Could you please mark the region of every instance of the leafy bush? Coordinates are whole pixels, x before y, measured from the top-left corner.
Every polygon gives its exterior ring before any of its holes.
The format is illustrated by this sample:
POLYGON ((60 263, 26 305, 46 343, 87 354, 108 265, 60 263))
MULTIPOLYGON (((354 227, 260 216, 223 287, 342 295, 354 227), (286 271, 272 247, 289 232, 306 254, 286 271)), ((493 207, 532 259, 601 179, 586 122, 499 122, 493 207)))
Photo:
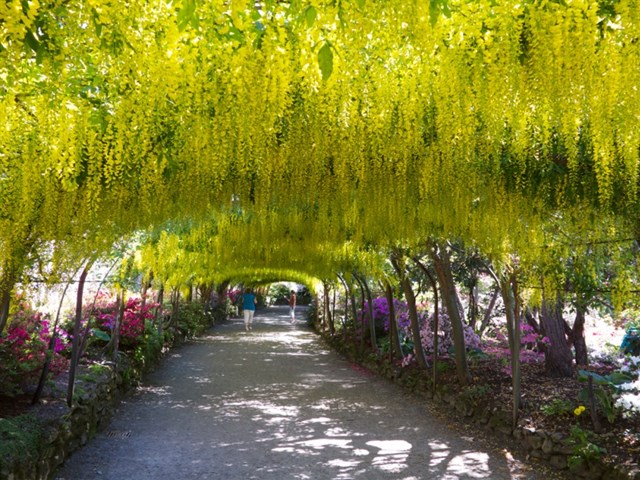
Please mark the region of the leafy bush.
POLYGON ((153 364, 161 356, 165 343, 165 337, 159 330, 155 324, 148 319, 145 323, 145 330, 141 340, 135 349, 134 358, 136 362, 143 367, 143 368, 153 364))
POLYGON ((573 426, 571 430, 568 442, 573 448, 572 454, 568 460, 568 465, 570 469, 574 469, 586 463, 599 460, 606 452, 606 450, 591 442, 591 432, 584 430, 577 426, 573 426))
POLYGON ((217 322, 221 322, 237 314, 238 310, 237 306, 233 303, 232 299, 228 296, 223 296, 218 302, 212 311, 213 320, 217 322))
POLYGON ((207 312, 204 304, 200 302, 192 302, 190 303, 182 303, 179 305, 177 319, 177 326, 180 332, 187 337, 192 337, 200 335, 208 328, 212 325, 213 318, 207 312))
POLYGON ((288 305, 287 299, 290 294, 290 289, 286 285, 282 284, 273 284, 269 286, 267 296, 269 297, 271 305, 288 305))

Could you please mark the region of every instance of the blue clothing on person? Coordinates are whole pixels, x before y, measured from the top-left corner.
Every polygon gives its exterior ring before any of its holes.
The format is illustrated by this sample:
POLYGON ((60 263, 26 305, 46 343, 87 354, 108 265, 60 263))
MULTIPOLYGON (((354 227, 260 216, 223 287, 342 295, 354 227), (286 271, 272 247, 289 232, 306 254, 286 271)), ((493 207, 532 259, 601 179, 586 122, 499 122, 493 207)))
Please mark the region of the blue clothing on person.
POLYGON ((243 295, 243 309, 246 310, 254 310, 256 309, 255 302, 255 295, 251 293, 246 293, 244 294, 243 295))

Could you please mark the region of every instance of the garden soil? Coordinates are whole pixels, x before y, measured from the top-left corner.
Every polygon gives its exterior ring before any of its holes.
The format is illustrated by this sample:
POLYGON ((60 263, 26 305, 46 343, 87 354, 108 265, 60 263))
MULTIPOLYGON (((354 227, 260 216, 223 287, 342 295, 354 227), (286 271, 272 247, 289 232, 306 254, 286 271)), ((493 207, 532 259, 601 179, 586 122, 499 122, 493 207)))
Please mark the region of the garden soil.
POLYGON ((401 479, 406 480, 522 479, 543 480, 563 477, 541 465, 530 465, 519 460, 514 452, 469 427, 451 424, 427 401, 406 392, 396 385, 353 365, 325 346, 320 338, 301 320, 292 326, 285 306, 258 311, 252 332, 245 332, 240 318, 216 326, 206 335, 171 352, 156 371, 145 378, 145 383, 122 403, 110 426, 70 457, 53 478, 57 480, 156 480, 160 479, 247 480, 401 479))

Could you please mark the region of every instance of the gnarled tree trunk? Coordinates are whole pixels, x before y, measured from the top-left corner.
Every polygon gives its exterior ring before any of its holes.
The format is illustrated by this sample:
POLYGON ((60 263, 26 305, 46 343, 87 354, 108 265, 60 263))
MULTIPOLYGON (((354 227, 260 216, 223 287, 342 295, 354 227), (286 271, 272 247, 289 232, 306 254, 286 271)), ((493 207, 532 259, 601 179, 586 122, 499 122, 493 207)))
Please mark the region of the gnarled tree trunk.
POLYGON ((550 343, 545 350, 545 365, 547 375, 551 377, 569 377, 573 376, 573 357, 565 334, 564 323, 562 312, 563 303, 559 294, 557 292, 553 300, 543 296, 542 308, 540 314, 541 323, 545 334, 549 339, 550 343))
POLYGON ((414 346, 414 353, 420 367, 426 370, 428 366, 421 341, 420 330, 414 293, 410 282, 406 275, 404 264, 404 260, 400 261, 396 258, 392 257, 392 263, 396 271, 407 302, 411 329, 414 346))
POLYGON ((572 337, 572 342, 574 346, 576 364, 579 365, 585 366, 589 364, 587 347, 585 337, 584 327, 585 323, 585 317, 587 309, 582 305, 578 304, 576 307, 576 315, 573 327, 571 331, 572 337))
POLYGON ((456 289, 449 260, 449 256, 446 249, 435 245, 430 250, 430 254, 433 261, 440 286, 442 297, 442 302, 446 307, 452 327, 452 334, 455 352, 456 371, 458 379, 461 385, 466 385, 470 380, 470 376, 468 368, 462 318, 462 314, 459 307, 460 301, 456 289))

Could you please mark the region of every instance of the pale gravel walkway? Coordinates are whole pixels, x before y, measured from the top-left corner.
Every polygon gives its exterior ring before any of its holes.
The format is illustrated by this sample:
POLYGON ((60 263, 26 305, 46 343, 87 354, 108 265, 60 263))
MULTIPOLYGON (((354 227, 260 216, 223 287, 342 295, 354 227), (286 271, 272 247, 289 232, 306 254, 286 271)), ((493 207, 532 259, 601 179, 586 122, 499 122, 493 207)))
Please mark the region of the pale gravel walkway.
POLYGON ((491 446, 476 433, 455 431, 438 418, 425 402, 405 393, 392 383, 360 372, 333 352, 326 349, 315 335, 301 323, 289 325, 286 307, 258 311, 253 333, 244 333, 240 319, 216 327, 206 336, 173 352, 146 381, 136 394, 124 402, 109 428, 72 456, 54 477, 58 480, 139 480, 214 479, 227 480, 264 479, 270 480, 305 479, 391 479, 414 480, 512 479, 545 480, 553 477, 538 466, 533 469, 511 459, 505 450, 491 446))

